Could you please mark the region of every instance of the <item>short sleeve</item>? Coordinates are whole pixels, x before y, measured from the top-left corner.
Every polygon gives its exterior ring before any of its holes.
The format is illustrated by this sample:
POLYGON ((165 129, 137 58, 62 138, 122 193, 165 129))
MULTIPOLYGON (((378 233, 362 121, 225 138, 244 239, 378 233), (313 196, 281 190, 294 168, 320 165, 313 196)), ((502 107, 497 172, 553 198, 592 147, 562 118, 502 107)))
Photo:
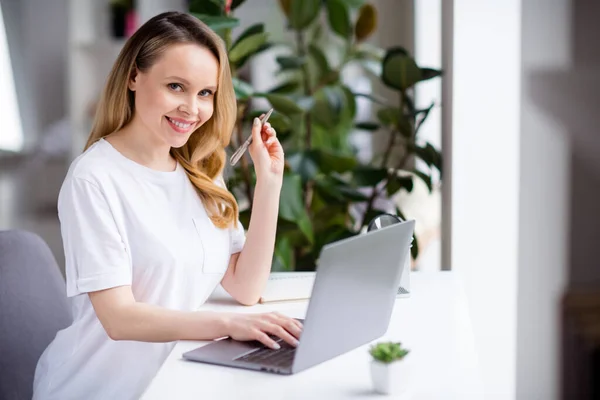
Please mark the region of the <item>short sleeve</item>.
POLYGON ((130 257, 127 252, 127 247, 120 233, 108 203, 103 193, 97 185, 84 179, 70 177, 65 183, 59 196, 58 209, 65 255, 65 269, 66 275, 67 297, 75 296, 83 293, 101 290, 119 286, 131 285, 132 278, 130 257))
MULTIPOLYGON (((230 228, 230 250, 231 254, 237 253, 241 252, 244 246, 246 240, 245 229, 243 225, 239 219, 237 221, 237 227, 232 224, 230 228)), ((218 177, 214 182, 221 187, 226 188, 226 185, 224 181, 223 177, 218 177)))

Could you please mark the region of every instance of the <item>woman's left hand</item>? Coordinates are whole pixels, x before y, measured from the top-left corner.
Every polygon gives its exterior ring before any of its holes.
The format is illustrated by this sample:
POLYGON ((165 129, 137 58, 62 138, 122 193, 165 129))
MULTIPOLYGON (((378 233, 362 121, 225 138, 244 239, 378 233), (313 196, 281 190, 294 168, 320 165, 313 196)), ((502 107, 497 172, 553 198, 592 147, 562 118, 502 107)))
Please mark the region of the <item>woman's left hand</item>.
POLYGON ((272 181, 272 180, 281 181, 284 170, 284 153, 281 145, 277 138, 275 129, 267 122, 261 128, 260 119, 254 118, 252 129, 252 143, 249 148, 250 155, 254 163, 257 181, 267 180, 272 181))

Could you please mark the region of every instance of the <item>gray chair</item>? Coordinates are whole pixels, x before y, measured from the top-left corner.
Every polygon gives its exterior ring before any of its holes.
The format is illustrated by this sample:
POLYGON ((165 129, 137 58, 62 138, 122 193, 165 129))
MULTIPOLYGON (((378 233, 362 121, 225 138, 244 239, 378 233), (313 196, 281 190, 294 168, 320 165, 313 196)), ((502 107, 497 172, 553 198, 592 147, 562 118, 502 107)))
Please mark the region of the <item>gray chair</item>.
POLYGON ((42 353, 55 336, 58 331, 68 326, 72 322, 71 312, 65 292, 65 284, 53 255, 45 242, 35 234, 18 230, 0 231, 0 399, 7 400, 32 399, 33 378, 37 362, 42 353))

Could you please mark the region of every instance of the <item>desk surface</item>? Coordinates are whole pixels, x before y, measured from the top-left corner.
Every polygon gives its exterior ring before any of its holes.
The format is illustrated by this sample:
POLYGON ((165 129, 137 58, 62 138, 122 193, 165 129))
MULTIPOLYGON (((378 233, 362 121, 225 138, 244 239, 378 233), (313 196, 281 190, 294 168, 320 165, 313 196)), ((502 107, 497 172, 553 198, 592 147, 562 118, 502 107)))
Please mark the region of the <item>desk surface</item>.
MULTIPOLYGON (((453 272, 440 272, 428 273, 416 272, 411 275, 411 297, 397 299, 389 328, 385 335, 376 341, 385 340, 401 341, 410 351, 411 367, 410 388, 399 398, 414 399, 482 399, 483 394, 466 300, 460 281, 453 272)), ((146 400, 162 399, 324 399, 383 398, 372 390, 369 365, 371 358, 366 345, 295 375, 284 376, 234 368, 209 365, 185 360, 181 357, 182 353, 208 343, 204 341, 182 341, 177 344, 142 398, 146 400)), ((237 306, 220 287, 201 309, 243 312, 264 312, 276 310, 297 318, 304 318, 308 301, 265 304, 249 307, 237 306)))

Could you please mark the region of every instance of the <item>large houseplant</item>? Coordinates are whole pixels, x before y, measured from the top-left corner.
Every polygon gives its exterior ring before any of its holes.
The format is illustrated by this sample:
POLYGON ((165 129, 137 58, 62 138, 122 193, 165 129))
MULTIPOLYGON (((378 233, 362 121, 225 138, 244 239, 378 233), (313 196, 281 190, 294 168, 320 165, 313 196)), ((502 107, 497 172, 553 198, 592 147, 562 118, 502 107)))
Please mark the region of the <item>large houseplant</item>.
MULTIPOLYGON (((377 28, 377 11, 372 5, 361 0, 279 0, 286 27, 293 33, 294 43, 274 42, 261 23, 250 26, 234 39, 231 30, 240 24, 233 14, 245 0, 191 0, 190 12, 206 23, 222 36, 228 49, 238 104, 238 118, 231 145, 237 147, 249 135, 251 119, 267 110, 253 107, 253 99, 264 98, 276 109, 269 120, 278 133, 286 154, 286 168, 282 190, 273 270, 314 270, 322 246, 329 242, 356 235, 377 214, 386 211, 373 208, 378 195, 391 197, 401 190, 412 191, 414 178, 422 179, 431 190, 431 175, 415 169, 415 158, 422 159, 429 167, 441 170, 441 154, 432 145, 419 143, 417 133, 433 106, 423 109, 415 109, 411 90, 419 82, 439 76, 441 71, 419 67, 407 51, 399 47, 383 50, 369 44, 366 40, 377 28), (277 57, 279 82, 266 92, 257 92, 247 78, 248 61, 254 56, 271 48, 288 49, 288 53, 277 57), (370 74, 398 93, 398 103, 391 104, 369 93, 357 93, 342 81, 342 73, 350 64, 359 64, 370 74), (348 139, 349 135, 356 129, 386 132, 389 141, 385 151, 366 164, 360 162, 348 139), (370 99, 376 109, 377 121, 355 121, 357 96, 370 99)), ((244 206, 240 214, 241 221, 247 226, 251 207, 254 178, 249 156, 245 156, 228 176, 228 186, 244 206)), ((414 258, 419 253, 416 239, 411 250, 414 258)), ((404 217, 399 207, 395 212, 404 217)))

